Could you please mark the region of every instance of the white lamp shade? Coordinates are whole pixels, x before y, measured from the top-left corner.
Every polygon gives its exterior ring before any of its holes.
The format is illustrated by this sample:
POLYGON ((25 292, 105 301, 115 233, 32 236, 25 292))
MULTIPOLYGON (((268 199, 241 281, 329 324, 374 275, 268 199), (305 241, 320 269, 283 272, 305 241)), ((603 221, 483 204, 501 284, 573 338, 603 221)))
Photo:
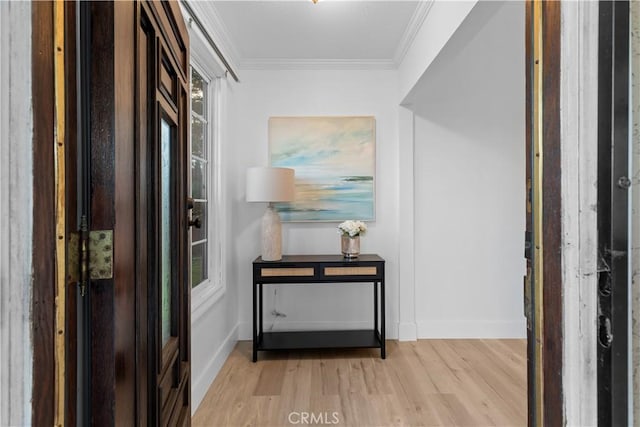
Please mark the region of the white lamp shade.
POLYGON ((251 202, 284 202, 293 201, 295 196, 294 175, 294 170, 289 168, 265 167, 252 167, 247 170, 246 181, 246 201, 251 202))

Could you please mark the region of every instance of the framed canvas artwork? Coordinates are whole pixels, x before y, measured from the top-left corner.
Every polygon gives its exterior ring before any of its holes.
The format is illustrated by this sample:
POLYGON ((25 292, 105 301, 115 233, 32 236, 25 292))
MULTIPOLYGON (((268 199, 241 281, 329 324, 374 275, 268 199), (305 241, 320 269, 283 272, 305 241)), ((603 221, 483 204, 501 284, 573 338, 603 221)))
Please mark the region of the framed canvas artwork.
POLYGON ((292 168, 295 170, 296 189, 296 201, 289 203, 280 203, 276 205, 282 220, 290 222, 315 221, 341 221, 349 219, 371 221, 375 219, 375 120, 373 116, 357 117, 353 116, 331 117, 270 117, 269 122, 269 141, 270 161, 272 166, 292 168))

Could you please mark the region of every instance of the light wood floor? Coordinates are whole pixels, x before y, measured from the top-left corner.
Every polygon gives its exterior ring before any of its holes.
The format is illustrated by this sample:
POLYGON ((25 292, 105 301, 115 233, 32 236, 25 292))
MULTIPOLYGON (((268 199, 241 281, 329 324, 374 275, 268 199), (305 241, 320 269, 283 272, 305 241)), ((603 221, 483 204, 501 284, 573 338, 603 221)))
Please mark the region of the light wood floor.
POLYGON ((379 359, 379 349, 314 352, 259 352, 259 362, 251 363, 251 342, 239 342, 212 385, 192 420, 193 426, 213 426, 217 427, 252 426, 326 425, 371 427, 380 426, 526 426, 526 340, 421 340, 416 342, 387 341, 387 360, 379 359), (303 413, 307 413, 307 423, 303 424, 303 413))

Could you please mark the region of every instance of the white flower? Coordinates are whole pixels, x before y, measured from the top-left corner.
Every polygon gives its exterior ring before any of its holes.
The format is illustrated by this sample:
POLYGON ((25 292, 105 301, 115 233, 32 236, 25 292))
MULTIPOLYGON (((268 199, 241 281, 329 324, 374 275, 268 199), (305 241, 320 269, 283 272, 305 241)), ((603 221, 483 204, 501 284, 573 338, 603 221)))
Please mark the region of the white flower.
POLYGON ((365 223, 361 221, 347 220, 342 223, 338 226, 338 230, 341 235, 353 237, 366 234, 367 228, 365 223))

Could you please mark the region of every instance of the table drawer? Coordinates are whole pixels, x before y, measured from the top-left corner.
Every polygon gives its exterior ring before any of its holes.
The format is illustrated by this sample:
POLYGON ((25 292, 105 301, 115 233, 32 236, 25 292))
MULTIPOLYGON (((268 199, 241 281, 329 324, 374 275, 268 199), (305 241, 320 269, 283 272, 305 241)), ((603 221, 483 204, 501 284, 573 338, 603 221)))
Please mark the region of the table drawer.
POLYGON ((377 276, 379 272, 377 266, 366 266, 344 267, 340 267, 326 266, 323 270, 323 275, 328 277, 345 276, 377 276))
POLYGON ((267 268, 260 268, 259 272, 260 276, 264 278, 285 277, 315 277, 315 269, 312 267, 269 267, 267 268))

